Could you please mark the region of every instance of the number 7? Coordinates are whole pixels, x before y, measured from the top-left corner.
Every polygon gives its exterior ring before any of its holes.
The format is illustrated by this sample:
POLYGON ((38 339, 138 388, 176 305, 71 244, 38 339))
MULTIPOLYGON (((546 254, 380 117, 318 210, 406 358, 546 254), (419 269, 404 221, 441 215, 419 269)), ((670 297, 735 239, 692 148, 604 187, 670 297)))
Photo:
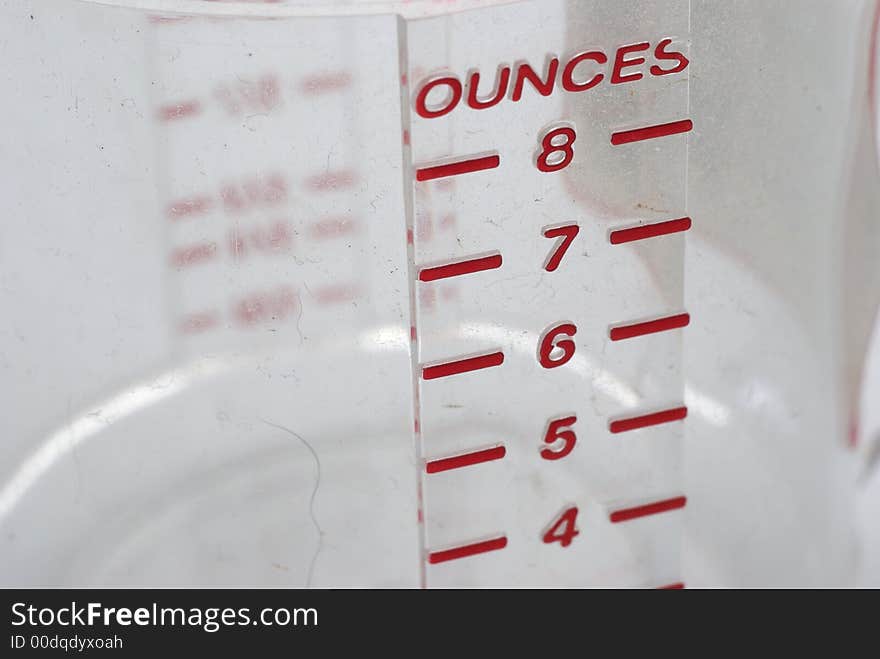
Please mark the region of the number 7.
POLYGON ((579 232, 579 226, 576 224, 548 227, 542 231, 542 235, 546 238, 555 238, 562 237, 562 240, 558 242, 545 263, 544 269, 549 272, 555 271, 558 267, 564 255, 579 232))

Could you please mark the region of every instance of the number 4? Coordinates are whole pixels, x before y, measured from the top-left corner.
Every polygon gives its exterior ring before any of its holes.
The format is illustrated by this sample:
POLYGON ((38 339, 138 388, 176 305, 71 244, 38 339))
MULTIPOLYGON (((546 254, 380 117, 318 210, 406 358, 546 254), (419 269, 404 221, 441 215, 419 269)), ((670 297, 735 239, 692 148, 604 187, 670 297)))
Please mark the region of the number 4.
POLYGON ((578 512, 578 507, 570 507, 561 513, 555 520, 543 536, 543 543, 560 542, 561 546, 565 547, 569 546, 574 538, 580 533, 576 528, 576 520, 578 512))
POLYGON ((561 226, 547 227, 542 232, 543 236, 550 239, 562 237, 563 239, 559 241, 545 263, 544 269, 549 272, 555 271, 558 267, 563 257, 569 248, 579 231, 579 226, 575 224, 561 226))

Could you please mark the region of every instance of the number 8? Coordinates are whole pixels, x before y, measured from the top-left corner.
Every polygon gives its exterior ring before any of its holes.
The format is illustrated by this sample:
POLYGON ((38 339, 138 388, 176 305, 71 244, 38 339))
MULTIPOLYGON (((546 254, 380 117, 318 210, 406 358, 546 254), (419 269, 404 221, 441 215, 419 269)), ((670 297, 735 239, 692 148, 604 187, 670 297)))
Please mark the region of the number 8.
POLYGON ((576 139, 576 133, 574 128, 569 126, 561 126, 547 131, 540 140, 541 147, 536 156, 536 167, 543 172, 553 172, 561 170, 570 164, 574 156, 573 145, 576 139), (550 163, 550 155, 556 153, 562 153, 561 158, 557 157, 550 163), (558 138, 562 138, 561 143, 558 138))

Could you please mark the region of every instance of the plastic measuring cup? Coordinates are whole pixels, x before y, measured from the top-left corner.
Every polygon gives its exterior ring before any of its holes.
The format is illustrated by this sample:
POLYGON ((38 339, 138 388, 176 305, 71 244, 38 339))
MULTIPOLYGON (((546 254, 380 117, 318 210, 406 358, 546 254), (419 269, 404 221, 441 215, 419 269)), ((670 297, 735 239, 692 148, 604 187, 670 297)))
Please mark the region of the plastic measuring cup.
POLYGON ((851 581, 856 538, 852 507, 858 458, 846 442, 874 305, 843 293, 875 279, 876 161, 869 139, 867 2, 792 12, 780 5, 640 0, 370 3, 52 2, 2 2, 3 38, 15 45, 2 68, 12 96, 0 116, 13 137, 0 162, 13 199, 2 229, 3 308, 16 310, 2 334, 4 401, 0 514, 7 584, 171 584, 651 586, 710 583, 823 583, 851 581), (809 36, 822 29, 821 53, 809 36))

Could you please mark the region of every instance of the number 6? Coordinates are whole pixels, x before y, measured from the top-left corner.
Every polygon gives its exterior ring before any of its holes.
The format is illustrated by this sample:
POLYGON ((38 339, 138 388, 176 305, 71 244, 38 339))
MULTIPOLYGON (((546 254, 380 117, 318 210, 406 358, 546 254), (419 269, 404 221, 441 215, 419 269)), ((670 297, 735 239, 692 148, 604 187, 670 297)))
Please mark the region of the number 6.
POLYGON ((563 323, 556 326, 551 326, 542 334, 538 349, 538 360, 542 367, 549 369, 562 366, 570 360, 575 354, 576 346, 572 338, 577 333, 577 327, 571 323, 563 323))

